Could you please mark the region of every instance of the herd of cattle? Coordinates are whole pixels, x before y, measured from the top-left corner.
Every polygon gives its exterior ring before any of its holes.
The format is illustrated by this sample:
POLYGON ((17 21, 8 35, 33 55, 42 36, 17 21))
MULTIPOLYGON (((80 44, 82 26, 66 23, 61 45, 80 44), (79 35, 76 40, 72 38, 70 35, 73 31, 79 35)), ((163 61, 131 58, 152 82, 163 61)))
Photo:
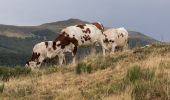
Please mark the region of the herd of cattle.
POLYGON ((91 46, 94 50, 95 48, 95 46, 99 46, 99 44, 102 48, 103 56, 105 56, 106 50, 114 53, 116 48, 120 48, 124 51, 127 47, 128 49, 128 33, 126 29, 122 28, 111 28, 105 31, 104 30, 104 26, 99 22, 94 22, 96 23, 85 24, 70 26, 63 29, 62 30, 58 36, 52 41, 47 41, 39 43, 34 46, 31 59, 28 61, 27 62, 25 66, 28 67, 35 68, 39 68, 44 61, 48 58, 53 58, 57 56, 58 56, 59 60, 59 64, 62 65, 65 60, 65 52, 68 52, 72 53, 73 59, 73 63, 75 63, 75 56, 78 48, 84 46, 91 46))

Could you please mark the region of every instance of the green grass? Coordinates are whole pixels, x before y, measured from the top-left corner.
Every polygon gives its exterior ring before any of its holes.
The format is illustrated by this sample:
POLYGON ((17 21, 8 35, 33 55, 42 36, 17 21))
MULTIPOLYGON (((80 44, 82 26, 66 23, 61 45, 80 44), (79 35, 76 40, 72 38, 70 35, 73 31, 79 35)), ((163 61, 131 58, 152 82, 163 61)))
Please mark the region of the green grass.
POLYGON ((141 69, 141 67, 136 65, 132 66, 134 67, 129 68, 126 76, 126 79, 133 83, 137 82, 135 81, 144 80, 151 80, 155 77, 155 73, 154 69, 150 70, 151 69, 141 69))

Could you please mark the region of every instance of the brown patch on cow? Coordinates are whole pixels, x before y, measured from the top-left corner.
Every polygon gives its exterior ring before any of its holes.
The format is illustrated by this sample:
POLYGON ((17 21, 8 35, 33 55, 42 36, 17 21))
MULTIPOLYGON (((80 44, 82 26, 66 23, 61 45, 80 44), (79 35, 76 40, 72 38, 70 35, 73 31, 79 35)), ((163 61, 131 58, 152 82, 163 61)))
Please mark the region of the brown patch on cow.
POLYGON ((70 44, 71 43, 75 45, 76 48, 78 45, 78 40, 74 37, 72 38, 67 35, 66 34, 68 33, 64 32, 61 34, 54 40, 55 42, 59 41, 61 43, 57 44, 57 46, 61 46, 61 50, 62 49, 66 48, 64 47, 70 44))
POLYGON ((124 34, 122 33, 121 32, 120 36, 124 37, 124 34))
POLYGON ((86 30, 83 30, 83 33, 89 33, 90 35, 91 31, 88 27, 86 30))
POLYGON ((36 65, 38 65, 42 63, 38 61, 36 65))
POLYGON ((35 61, 39 59, 40 53, 33 52, 32 54, 31 61, 35 61))
POLYGON ((94 25, 100 30, 101 30, 102 34, 104 31, 104 26, 103 25, 96 22, 92 23, 94 25))
POLYGON ((122 33, 118 35, 118 39, 120 37, 124 37, 124 34, 122 33))
POLYGON ((84 43, 84 40, 81 40, 82 43, 84 43))
POLYGON ((48 42, 47 41, 45 43, 47 49, 48 45, 48 42))
POLYGON ((108 38, 106 38, 102 41, 105 43, 108 43, 109 42, 108 38))
POLYGON ((114 40, 109 40, 109 42, 114 43, 114 40))
POLYGON ((84 35, 83 37, 85 41, 91 40, 91 37, 88 35, 84 35))
POLYGON ((104 34, 105 37, 108 37, 106 36, 108 35, 104 34))
POLYGON ((87 26, 85 24, 82 24, 75 26, 78 27, 82 29, 84 29, 84 26, 87 26))

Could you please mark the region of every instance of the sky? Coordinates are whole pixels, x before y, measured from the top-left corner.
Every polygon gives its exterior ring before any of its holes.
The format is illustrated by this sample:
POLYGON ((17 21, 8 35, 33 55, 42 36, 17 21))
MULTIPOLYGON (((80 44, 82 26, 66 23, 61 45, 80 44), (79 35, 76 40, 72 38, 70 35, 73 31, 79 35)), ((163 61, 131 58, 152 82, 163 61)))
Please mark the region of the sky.
POLYGON ((104 26, 117 28, 115 27, 124 27, 129 30, 136 31, 140 32, 159 40, 164 41, 170 42, 170 0, 0 0, 0 24, 14 25, 23 26, 30 26, 39 25, 45 23, 53 22, 57 21, 66 20, 70 18, 75 18, 91 22, 98 21, 99 21, 104 24, 104 26))

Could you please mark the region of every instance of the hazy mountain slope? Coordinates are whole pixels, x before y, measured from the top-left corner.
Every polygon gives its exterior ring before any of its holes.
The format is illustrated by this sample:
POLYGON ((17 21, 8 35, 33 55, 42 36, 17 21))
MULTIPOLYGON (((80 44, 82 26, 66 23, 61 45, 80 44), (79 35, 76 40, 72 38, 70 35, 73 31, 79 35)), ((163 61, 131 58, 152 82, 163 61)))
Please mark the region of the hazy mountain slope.
MULTIPOLYGON (((32 51, 32 47, 37 43, 41 41, 51 40, 55 39, 61 30, 62 29, 65 27, 72 25, 79 24, 88 23, 88 22, 77 19, 67 19, 69 20, 55 22, 51 23, 48 23, 37 26, 20 26, 4 25, 0 25, 0 54, 5 55, 2 57, 1 55, 0 59, 0 65, 5 64, 6 64, 6 63, 1 61, 3 59, 8 59, 12 62, 10 62, 8 64, 24 64, 28 58, 32 51), (18 60, 19 59, 22 58, 21 61, 23 63, 18 63, 18 60), (17 54, 19 55, 17 60, 16 58, 15 60, 16 53, 17 54), (10 57, 11 55, 15 57, 10 57), (24 59, 23 56, 26 56, 24 59)), ((158 41, 147 36, 141 33, 132 31, 129 31, 130 35, 130 47, 141 46, 148 44, 154 43, 158 41)), ((79 49, 78 52, 79 55, 84 54, 85 54, 90 51, 88 50, 90 49, 79 49)))
POLYGON ((151 44, 161 42, 157 40, 143 34, 139 32, 132 31, 128 31, 129 33, 129 43, 130 47, 133 47, 131 48, 138 46, 143 46, 147 44, 151 44))

